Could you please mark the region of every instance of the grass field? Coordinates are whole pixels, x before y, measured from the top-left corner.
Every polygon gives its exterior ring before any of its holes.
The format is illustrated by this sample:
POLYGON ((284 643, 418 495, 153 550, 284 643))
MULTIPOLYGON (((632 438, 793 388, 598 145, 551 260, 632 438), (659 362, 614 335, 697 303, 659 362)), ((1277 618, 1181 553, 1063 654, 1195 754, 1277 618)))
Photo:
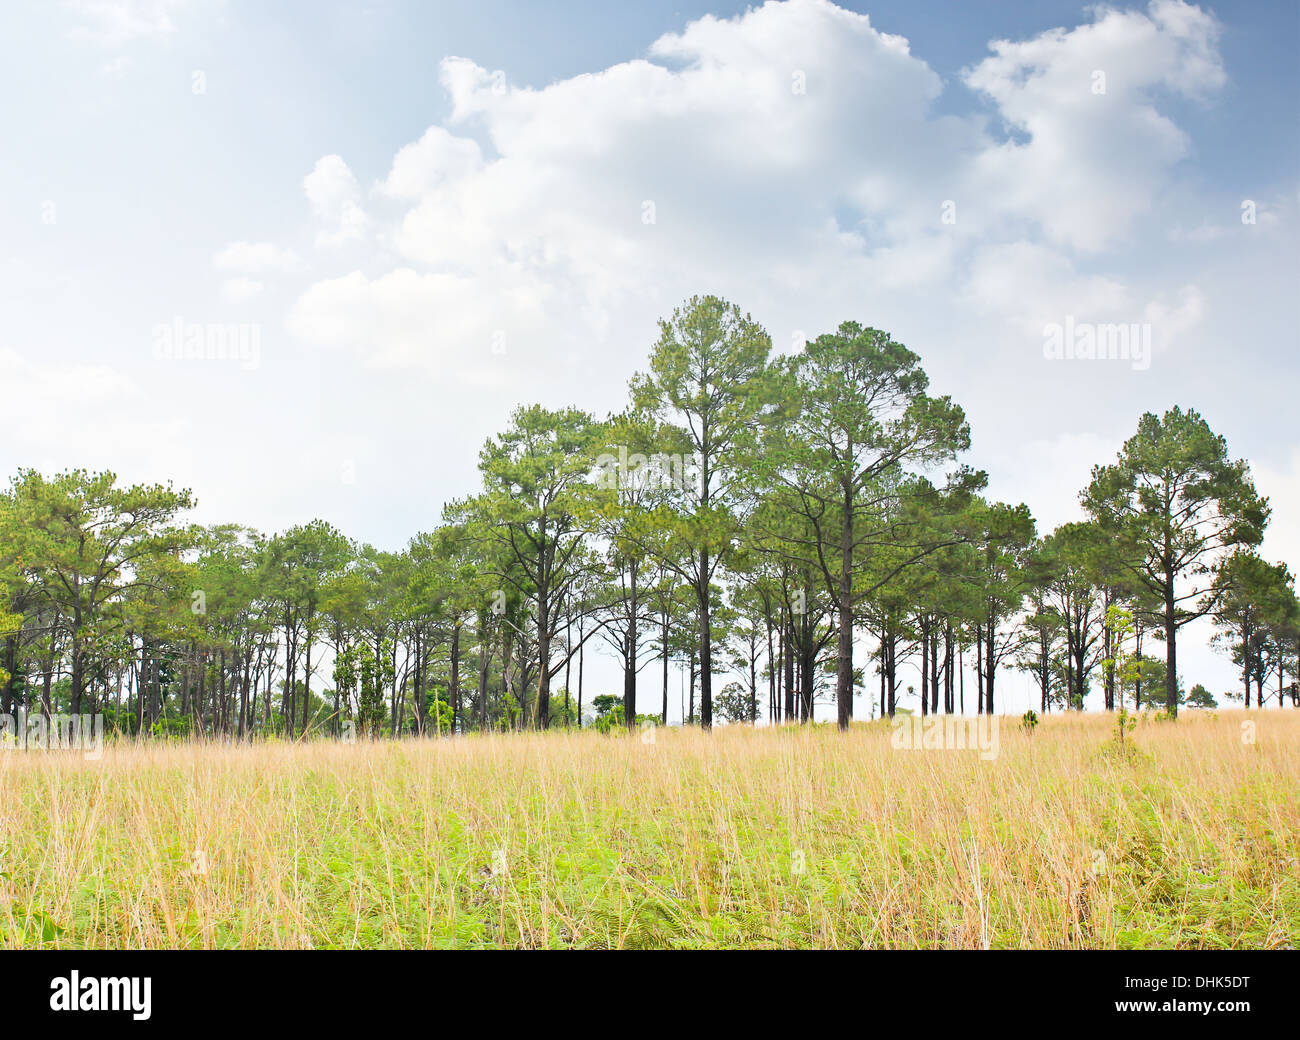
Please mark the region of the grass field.
POLYGON ((355 744, 110 745, 96 762, 77 752, 0 751, 0 947, 110 947, 1269 947, 1300 946, 1300 711, 1236 712, 1139 723, 1125 753, 1113 745, 1113 720, 1098 715, 1046 719, 1031 736, 1003 718, 997 759, 983 762, 975 751, 896 751, 887 724, 863 724, 842 735, 829 728, 659 730, 653 742, 581 732, 355 744))

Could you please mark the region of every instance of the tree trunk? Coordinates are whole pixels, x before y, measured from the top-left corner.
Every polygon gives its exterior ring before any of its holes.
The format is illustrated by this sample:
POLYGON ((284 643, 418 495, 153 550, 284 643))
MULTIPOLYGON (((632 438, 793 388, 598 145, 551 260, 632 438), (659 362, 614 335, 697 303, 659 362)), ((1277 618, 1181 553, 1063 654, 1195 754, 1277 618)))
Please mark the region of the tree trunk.
POLYGON ((637 691, 637 676, 638 612, 639 608, 637 578, 637 567, 635 563, 629 569, 630 608, 624 642, 624 705, 625 723, 629 731, 636 730, 637 691))
MULTIPOLYGON (((769 723, 775 723, 777 719, 777 689, 776 685, 777 677, 776 660, 774 652, 773 627, 769 600, 766 610, 767 665, 769 684, 769 723)), ((665 671, 665 698, 667 677, 665 671)))
POLYGON ((711 614, 709 598, 709 550, 703 549, 700 555, 700 584, 696 591, 700 616, 700 637, 699 641, 700 671, 700 716, 702 729, 711 730, 713 710, 711 677, 712 663, 711 628, 711 614))
POLYGON ((544 730, 549 728, 550 671, 551 651, 551 614, 549 597, 539 589, 537 627, 539 670, 536 707, 539 728, 544 730))
POLYGON ((308 631, 305 652, 303 701, 300 731, 304 738, 307 734, 309 717, 311 670, 311 655, 313 639, 308 631))
MULTIPOLYGON (((450 671, 448 695, 452 712, 451 723, 451 731, 454 735, 460 716, 460 638, 462 622, 458 616, 453 623, 452 637, 450 651, 450 671)), ((421 697, 421 709, 425 705, 421 697)))
POLYGON ((921 639, 920 651, 921 661, 920 700, 921 716, 926 717, 929 711, 928 698, 929 670, 928 635, 924 623, 919 624, 921 639))
POLYGON ((986 714, 994 715, 994 683, 996 664, 994 648, 995 642, 996 627, 990 623, 986 637, 987 652, 986 673, 986 687, 985 700, 986 714))
POLYGON ((789 614, 783 627, 783 648, 782 652, 785 684, 784 711, 785 722, 792 722, 795 718, 794 695, 794 626, 793 615, 789 614))
MULTIPOLYGON (((578 709, 577 714, 578 728, 581 728, 582 720, 583 690, 584 657, 585 645, 585 639, 580 643, 579 652, 578 681, 578 709)), ((580 629, 580 640, 582 640, 583 635, 580 629)))
POLYGON ((953 658, 953 634, 951 622, 947 620, 945 624, 944 647, 944 705, 945 713, 951 715, 954 709, 952 674, 953 658))
POLYGON ((837 593, 838 630, 837 643, 837 676, 836 680, 837 724, 840 730, 848 730, 852 714, 853 672, 853 625, 852 572, 852 546, 853 530, 851 496, 846 492, 844 514, 841 532, 840 569, 837 593))
POLYGON ((1177 693, 1177 669, 1176 636, 1177 629, 1174 596, 1174 577, 1172 571, 1166 570, 1164 622, 1166 645, 1166 674, 1165 678, 1166 710, 1172 717, 1176 717, 1178 712, 1177 693))
POLYGON ((6 715, 13 715, 13 695, 16 681, 18 638, 15 634, 5 638, 5 650, 4 667, 7 677, 3 685, 3 693, 0 699, 0 709, 6 715))
POLYGON ((887 703, 888 715, 891 720, 896 716, 897 683, 896 664, 897 636, 891 626, 887 631, 887 636, 884 648, 886 656, 885 661, 885 674, 887 690, 887 703))
POLYGON ((665 609, 662 616, 661 642, 662 646, 662 696, 661 725, 667 726, 669 686, 669 611, 665 609))
POLYGON ((489 625, 481 621, 480 626, 482 630, 479 634, 479 673, 478 696, 479 700, 478 709, 480 729, 484 731, 487 727, 488 714, 487 707, 488 678, 490 663, 490 637, 488 633, 489 625))
POLYGON ((693 725, 696 720, 696 682, 698 673, 697 670, 697 650, 693 650, 691 654, 690 663, 689 699, 688 718, 693 725))

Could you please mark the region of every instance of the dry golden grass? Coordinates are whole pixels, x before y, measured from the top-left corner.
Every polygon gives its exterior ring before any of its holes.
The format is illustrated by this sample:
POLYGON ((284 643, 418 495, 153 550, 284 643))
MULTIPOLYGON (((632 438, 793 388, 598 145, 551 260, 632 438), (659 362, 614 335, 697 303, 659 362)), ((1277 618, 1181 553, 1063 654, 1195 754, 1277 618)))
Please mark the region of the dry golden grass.
POLYGON ((123 947, 745 946, 826 947, 1295 947, 1300 933, 1300 711, 1186 713, 1177 723, 1143 721, 1130 737, 1135 754, 1114 751, 1112 718, 1048 718, 1031 737, 1004 718, 997 760, 983 762, 974 751, 894 751, 887 725, 865 723, 842 735, 829 728, 659 730, 654 742, 582 732, 346 745, 116 745, 92 762, 77 752, 0 752, 0 946, 123 947), (1242 740, 1247 722, 1255 724, 1255 743, 1242 740))

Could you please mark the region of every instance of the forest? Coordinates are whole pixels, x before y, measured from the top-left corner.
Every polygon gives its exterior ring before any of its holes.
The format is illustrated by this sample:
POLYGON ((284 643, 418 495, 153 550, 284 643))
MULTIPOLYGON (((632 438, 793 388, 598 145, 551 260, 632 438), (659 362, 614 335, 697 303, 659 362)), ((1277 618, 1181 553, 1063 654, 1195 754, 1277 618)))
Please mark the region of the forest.
POLYGON ((0 497, 0 687, 4 714, 103 716, 110 733, 199 738, 350 738, 592 726, 602 730, 668 723, 670 685, 690 691, 685 721, 708 731, 716 723, 811 722, 815 703, 832 703, 842 730, 865 702, 874 718, 904 710, 901 668, 910 662, 922 678, 908 700, 922 713, 997 713, 999 680, 1010 668, 1030 675, 1043 712, 1214 707, 1216 697, 1199 684, 1185 691, 1178 667, 1180 632, 1199 617, 1213 620, 1216 642, 1237 666, 1244 705, 1296 704, 1300 611, 1290 570, 1257 554, 1271 512, 1248 468, 1192 407, 1142 415, 1115 460, 1099 460, 1079 498, 1086 519, 1039 532, 1028 504, 990 500, 984 473, 964 463, 973 435, 959 402, 932 392, 919 356, 885 332, 848 321, 789 355, 774 354, 769 334, 735 304, 710 296, 692 298, 662 320, 645 369, 631 378, 627 399, 603 419, 572 407, 521 406, 479 452, 480 488, 446 505, 442 517, 395 552, 356 542, 323 519, 270 535, 235 523, 202 526, 187 520, 195 495, 170 484, 123 486, 112 472, 19 470, 0 497), (620 663, 622 690, 584 688, 584 668, 597 648, 620 663))

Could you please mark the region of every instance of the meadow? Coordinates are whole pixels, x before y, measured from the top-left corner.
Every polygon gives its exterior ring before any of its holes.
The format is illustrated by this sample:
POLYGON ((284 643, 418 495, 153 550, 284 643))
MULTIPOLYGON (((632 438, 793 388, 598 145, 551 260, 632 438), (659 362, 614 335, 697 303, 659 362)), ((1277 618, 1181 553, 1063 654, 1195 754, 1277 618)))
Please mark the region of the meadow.
POLYGON ((1046 718, 1031 734, 1004 717, 993 761, 973 751, 895 750, 887 722, 857 723, 845 734, 828 727, 661 729, 640 736, 554 731, 403 741, 230 744, 110 742, 97 761, 73 751, 0 751, 0 946, 64 948, 620 947, 1295 948, 1300 936, 1300 710, 1186 712, 1175 722, 1146 718, 1118 745, 1113 716, 1079 714, 1046 718))

